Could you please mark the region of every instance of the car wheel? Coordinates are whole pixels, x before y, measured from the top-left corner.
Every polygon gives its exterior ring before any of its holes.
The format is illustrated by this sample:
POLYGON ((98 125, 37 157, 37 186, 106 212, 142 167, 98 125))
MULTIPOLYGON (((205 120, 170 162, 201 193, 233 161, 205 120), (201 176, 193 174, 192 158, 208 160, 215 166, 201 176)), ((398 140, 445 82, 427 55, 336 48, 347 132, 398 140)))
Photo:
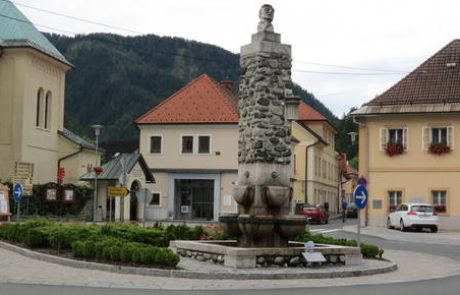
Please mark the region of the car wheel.
POLYGON ((404 232, 405 230, 406 232, 406 226, 405 228, 404 223, 402 219, 400 221, 400 231, 404 232))
POLYGON ((439 227, 435 226, 431 228, 431 232, 436 233, 438 230, 438 228, 439 227))
POLYGON ((387 221, 387 229, 392 229, 393 227, 391 224, 390 218, 388 218, 387 221))

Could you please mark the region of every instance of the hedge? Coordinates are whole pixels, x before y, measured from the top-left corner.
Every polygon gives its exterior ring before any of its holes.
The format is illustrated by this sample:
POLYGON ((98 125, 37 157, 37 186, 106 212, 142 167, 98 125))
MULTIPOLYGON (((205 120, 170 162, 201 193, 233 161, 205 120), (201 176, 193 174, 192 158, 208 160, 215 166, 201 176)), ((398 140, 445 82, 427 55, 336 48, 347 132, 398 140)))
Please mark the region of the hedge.
MULTIPOLYGON (((318 244, 327 244, 344 246, 357 247, 357 240, 338 239, 330 237, 326 237, 320 234, 312 235, 310 231, 306 230, 303 236, 299 237, 295 240, 305 242, 312 241, 318 244)), ((369 244, 361 243, 360 247, 361 249, 361 253, 364 258, 378 258, 376 257, 382 258, 384 250, 375 245, 369 244)))

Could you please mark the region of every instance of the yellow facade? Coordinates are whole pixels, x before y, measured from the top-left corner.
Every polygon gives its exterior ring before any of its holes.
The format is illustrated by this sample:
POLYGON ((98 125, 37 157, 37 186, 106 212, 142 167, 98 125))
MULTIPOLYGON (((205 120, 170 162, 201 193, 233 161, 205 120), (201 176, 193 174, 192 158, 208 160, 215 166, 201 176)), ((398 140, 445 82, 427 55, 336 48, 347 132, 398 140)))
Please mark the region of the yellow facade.
POLYGON ((364 116, 357 119, 360 124, 359 137, 359 175, 368 178, 369 204, 366 212, 368 225, 384 225, 390 209, 390 202, 395 201, 395 197, 389 197, 394 192, 401 192, 401 202, 422 202, 431 203, 436 202, 435 192, 445 192, 446 198, 445 202, 446 212, 440 214, 440 229, 460 229, 460 187, 459 183, 460 175, 460 119, 457 114, 443 114, 393 115, 364 116), (389 156, 385 150, 385 129, 404 129, 406 134, 406 146, 404 152, 399 155, 389 156), (439 155, 430 153, 426 143, 430 140, 430 131, 434 128, 448 128, 450 152, 439 155))
POLYGON ((298 203, 321 204, 328 203, 330 213, 338 213, 338 172, 336 158, 337 154, 334 149, 334 142, 335 130, 325 121, 316 123, 308 124, 308 129, 301 123, 293 121, 291 130, 293 136, 298 142, 294 147, 293 173, 292 182, 294 202, 298 203))
POLYGON ((58 131, 63 129, 65 73, 70 67, 34 49, 28 48, 4 48, 0 57, 0 179, 13 178, 15 162, 34 163, 33 183, 44 183, 56 180, 56 175, 59 145, 58 131), (37 105, 41 94, 40 111, 37 105), (37 120, 37 113, 41 114, 37 120))

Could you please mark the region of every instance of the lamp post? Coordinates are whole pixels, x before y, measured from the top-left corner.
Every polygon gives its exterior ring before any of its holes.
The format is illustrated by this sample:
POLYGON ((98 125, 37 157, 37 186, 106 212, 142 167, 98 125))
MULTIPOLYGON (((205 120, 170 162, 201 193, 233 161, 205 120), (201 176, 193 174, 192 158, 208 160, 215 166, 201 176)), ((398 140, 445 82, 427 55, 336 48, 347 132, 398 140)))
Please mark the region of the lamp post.
MULTIPOLYGON (((93 222, 97 222, 97 209, 98 203, 97 199, 98 193, 98 181, 97 183, 98 172, 94 170, 95 174, 94 194, 93 207, 93 222)), ((95 152, 96 154, 96 164, 95 168, 98 167, 98 147, 99 143, 98 140, 101 130, 104 127, 101 125, 92 125, 91 128, 95 130, 96 146, 95 152)))

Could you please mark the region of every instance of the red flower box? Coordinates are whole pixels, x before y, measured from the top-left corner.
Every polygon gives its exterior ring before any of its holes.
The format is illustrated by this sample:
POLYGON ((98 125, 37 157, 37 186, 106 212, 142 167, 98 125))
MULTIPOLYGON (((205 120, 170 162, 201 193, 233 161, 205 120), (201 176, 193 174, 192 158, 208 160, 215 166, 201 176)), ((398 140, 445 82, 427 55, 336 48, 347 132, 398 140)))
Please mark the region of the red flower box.
POLYGON ((389 154, 390 158, 391 156, 398 155, 402 154, 404 152, 404 148, 402 144, 400 143, 388 143, 386 146, 385 150, 388 156, 389 154))
POLYGON ((429 150, 429 152, 433 154, 440 155, 445 153, 449 153, 451 151, 450 147, 446 144, 431 144, 429 150))
POLYGON ((446 211, 446 206, 444 205, 434 205, 434 208, 435 212, 441 213, 445 213, 446 211))
POLYGON ((103 168, 101 167, 94 167, 93 169, 96 174, 97 175, 101 174, 103 172, 103 168))

